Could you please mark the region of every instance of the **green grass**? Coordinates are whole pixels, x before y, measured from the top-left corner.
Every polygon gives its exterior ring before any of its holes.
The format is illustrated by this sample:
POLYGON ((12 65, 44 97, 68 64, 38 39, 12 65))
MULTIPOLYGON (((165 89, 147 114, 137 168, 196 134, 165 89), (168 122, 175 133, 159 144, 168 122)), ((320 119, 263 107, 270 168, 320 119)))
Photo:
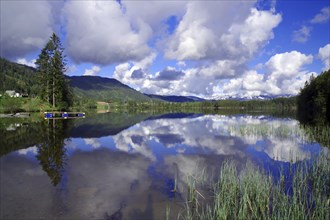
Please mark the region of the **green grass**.
POLYGON ((28 112, 36 112, 40 111, 51 110, 52 106, 48 104, 49 103, 43 101, 39 98, 38 97, 34 98, 21 98, 23 97, 17 98, 13 98, 6 96, 2 96, 4 97, 0 97, 0 112, 3 113, 10 113, 23 112, 21 111, 28 112))
POLYGON ((237 168, 233 162, 225 162, 222 167, 218 181, 212 184, 212 195, 210 199, 202 195, 196 187, 197 183, 193 181, 189 181, 186 203, 178 218, 181 219, 330 219, 330 162, 328 156, 323 155, 311 166, 306 163, 303 163, 294 168, 290 168, 291 178, 289 178, 282 173, 278 181, 275 182, 271 174, 266 174, 255 167, 252 163, 248 163, 243 171, 238 172, 237 168), (292 187, 287 187, 288 181, 290 181, 292 187))

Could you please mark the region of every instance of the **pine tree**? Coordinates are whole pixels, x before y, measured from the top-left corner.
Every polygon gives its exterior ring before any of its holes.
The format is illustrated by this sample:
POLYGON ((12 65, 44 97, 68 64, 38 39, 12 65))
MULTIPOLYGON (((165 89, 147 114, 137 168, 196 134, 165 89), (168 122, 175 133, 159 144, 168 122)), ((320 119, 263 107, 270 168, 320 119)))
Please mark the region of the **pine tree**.
POLYGON ((49 80, 48 78, 50 74, 49 71, 49 64, 50 58, 49 53, 49 49, 47 49, 48 43, 44 49, 43 48, 39 55, 39 59, 36 62, 38 74, 37 76, 39 83, 38 95, 40 96, 43 101, 46 101, 50 103, 49 94, 49 80))
POLYGON ((325 115, 330 123, 330 70, 323 72, 317 77, 312 76, 309 81, 305 83, 305 87, 301 89, 300 93, 297 98, 298 115, 301 121, 305 123, 315 123, 324 122, 325 115))
POLYGON ((37 61, 36 60, 39 82, 40 82, 39 95, 43 100, 49 103, 55 108, 67 108, 72 105, 72 93, 70 88, 65 78, 64 73, 66 70, 66 62, 64 53, 64 49, 61 44, 59 37, 54 33, 53 33, 48 42, 42 50, 37 61))

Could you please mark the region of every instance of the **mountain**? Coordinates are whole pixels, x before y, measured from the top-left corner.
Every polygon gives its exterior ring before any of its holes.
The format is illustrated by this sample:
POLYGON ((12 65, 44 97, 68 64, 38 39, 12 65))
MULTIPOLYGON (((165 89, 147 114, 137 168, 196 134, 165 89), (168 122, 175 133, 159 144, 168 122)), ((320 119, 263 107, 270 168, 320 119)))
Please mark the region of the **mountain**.
POLYGON ((122 83, 115 79, 107 78, 96 76, 73 76, 67 77, 70 85, 73 89, 75 95, 80 96, 87 97, 99 101, 107 101, 105 102, 112 101, 151 101, 151 98, 137 91, 122 83))
POLYGON ((281 95, 268 95, 250 96, 243 95, 241 96, 223 96, 216 99, 219 100, 235 100, 239 101, 256 100, 270 100, 278 98, 288 98, 293 97, 293 95, 285 94, 281 95))
POLYGON ((204 101, 206 100, 198 97, 192 96, 167 96, 151 94, 144 94, 147 96, 153 99, 164 100, 162 101, 173 102, 191 102, 204 101))
MULTIPOLYGON (((67 79, 70 85, 73 89, 74 94, 81 97, 85 97, 100 101, 150 101, 150 98, 115 79, 106 78, 95 76, 66 76, 67 79)), ((9 61, 0 57, 0 94, 8 90, 14 90, 21 93, 26 93, 30 95, 36 95, 38 90, 38 83, 36 77, 36 70, 35 68, 9 61)))
POLYGON ((35 94, 36 86, 37 85, 35 77, 36 75, 36 71, 34 68, 9 61, 5 59, 0 57, 0 93, 2 93, 6 91, 7 90, 14 90, 17 92, 31 94, 35 94))

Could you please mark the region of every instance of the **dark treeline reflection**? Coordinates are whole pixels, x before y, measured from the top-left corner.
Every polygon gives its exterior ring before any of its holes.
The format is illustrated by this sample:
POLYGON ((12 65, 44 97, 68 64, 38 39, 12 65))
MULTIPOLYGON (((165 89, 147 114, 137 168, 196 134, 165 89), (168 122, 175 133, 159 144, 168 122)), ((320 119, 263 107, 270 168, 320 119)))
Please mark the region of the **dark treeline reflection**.
POLYGON ((68 132, 72 127, 73 124, 71 120, 47 120, 44 124, 44 131, 40 134, 42 137, 42 142, 37 144, 37 151, 38 153, 36 157, 39 161, 42 168, 47 174, 51 180, 52 184, 55 186, 61 182, 62 177, 64 170, 66 154, 65 153, 66 149, 65 148, 65 141, 68 136, 68 132))
POLYGON ((40 120, 36 120, 17 118, 2 118, 0 121, 0 156, 5 155, 13 151, 30 147, 42 142, 43 140, 45 129, 45 125, 46 121, 40 120))
POLYGON ((1 148, 0 157, 14 151, 35 146, 37 149, 37 158, 42 168, 50 178, 52 183, 56 185, 60 182, 64 168, 65 160, 65 140, 69 138, 69 132, 74 126, 74 120, 45 120, 39 117, 40 118, 29 118, 25 119, 19 118, 13 118, 1 119, 0 124, 0 136, 1 134, 0 143, 1 148))
POLYGON ((37 153, 36 157, 43 170, 45 171, 55 186, 60 183, 65 169, 66 155, 65 141, 72 137, 90 138, 91 137, 100 137, 114 135, 129 127, 146 119, 151 115, 149 114, 110 113, 112 114, 92 114, 88 117, 84 119, 52 120, 45 120, 40 117, 36 117, 36 119, 29 118, 25 119, 21 118, 13 118, 1 119, 0 124, 0 140, 1 152, 0 156, 3 156, 11 152, 35 146, 37 149, 37 153))
POLYGON ((54 133, 57 139, 57 142, 61 142, 61 139, 70 138, 85 138, 100 137, 114 135, 136 124, 149 118, 152 114, 147 114, 139 113, 135 114, 127 113, 108 113, 104 114, 90 114, 84 119, 79 119, 57 120, 53 122, 52 120, 45 120, 40 116, 33 118, 0 118, 0 157, 14 151, 46 143, 51 141, 50 134, 54 133))
POLYGON ((142 113, 120 112, 114 112, 112 113, 105 113, 101 114, 93 113, 88 114, 86 118, 80 119, 74 121, 74 127, 69 131, 69 136, 73 138, 94 138, 108 136, 117 134, 126 129, 134 125, 151 117, 152 113, 142 113))

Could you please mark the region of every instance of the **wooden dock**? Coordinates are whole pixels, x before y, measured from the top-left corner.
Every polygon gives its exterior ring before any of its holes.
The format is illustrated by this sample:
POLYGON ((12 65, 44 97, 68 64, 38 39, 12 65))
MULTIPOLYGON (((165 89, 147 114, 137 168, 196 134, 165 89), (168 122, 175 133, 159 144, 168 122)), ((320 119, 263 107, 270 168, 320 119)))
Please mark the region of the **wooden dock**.
POLYGON ((85 118, 85 113, 83 112, 44 112, 44 118, 47 119, 64 119, 81 118, 85 118))

